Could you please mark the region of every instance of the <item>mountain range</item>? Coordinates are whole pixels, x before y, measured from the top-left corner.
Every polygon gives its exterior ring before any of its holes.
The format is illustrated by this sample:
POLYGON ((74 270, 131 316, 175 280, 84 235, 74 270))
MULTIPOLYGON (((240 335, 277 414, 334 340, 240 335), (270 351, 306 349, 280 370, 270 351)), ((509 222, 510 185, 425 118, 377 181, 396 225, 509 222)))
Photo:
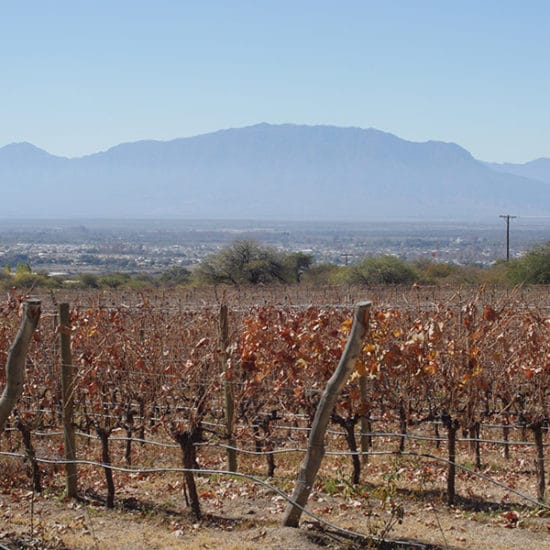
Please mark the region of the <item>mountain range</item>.
POLYGON ((505 163, 486 163, 486 165, 492 169, 500 172, 507 173, 542 181, 550 184, 550 158, 540 158, 523 164, 505 163))
POLYGON ((28 143, 15 143, 0 148, 0 216, 10 218, 150 218, 322 220, 333 221, 421 220, 492 221, 505 212, 520 216, 550 216, 550 159, 540 159, 524 164, 500 164, 481 162, 457 144, 437 141, 411 142, 375 129, 346 128, 329 126, 274 125, 262 124, 167 141, 142 141, 117 145, 109 150, 78 158, 66 158, 52 155, 28 143))

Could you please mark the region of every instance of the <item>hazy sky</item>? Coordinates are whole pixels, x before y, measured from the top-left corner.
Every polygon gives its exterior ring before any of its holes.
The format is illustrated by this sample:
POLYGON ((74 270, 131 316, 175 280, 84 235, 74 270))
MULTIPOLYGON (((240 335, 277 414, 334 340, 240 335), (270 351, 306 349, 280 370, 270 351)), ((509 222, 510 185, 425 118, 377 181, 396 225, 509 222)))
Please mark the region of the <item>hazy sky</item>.
POLYGON ((262 122, 320 124, 377 128, 414 141, 440 140, 457 142, 482 160, 522 162, 550 154, 550 2, 543 0, 215 0, 0 0, 0 146, 16 141, 28 141, 57 155, 77 156, 105 149, 120 142, 144 139, 169 139, 262 122))

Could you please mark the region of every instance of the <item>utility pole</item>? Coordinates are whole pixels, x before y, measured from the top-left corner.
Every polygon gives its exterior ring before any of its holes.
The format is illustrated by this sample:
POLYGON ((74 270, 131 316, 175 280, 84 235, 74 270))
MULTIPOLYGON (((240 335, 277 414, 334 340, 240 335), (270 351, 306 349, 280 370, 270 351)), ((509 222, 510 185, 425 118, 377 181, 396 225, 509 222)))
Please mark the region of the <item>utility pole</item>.
POLYGON ((515 218, 518 216, 512 216, 508 214, 506 215, 502 215, 498 216, 506 220, 506 261, 509 262, 510 256, 510 220, 515 218))
POLYGON ((342 253, 342 255, 345 259, 345 264, 347 267, 349 259, 352 255, 353 254, 348 253, 342 253))

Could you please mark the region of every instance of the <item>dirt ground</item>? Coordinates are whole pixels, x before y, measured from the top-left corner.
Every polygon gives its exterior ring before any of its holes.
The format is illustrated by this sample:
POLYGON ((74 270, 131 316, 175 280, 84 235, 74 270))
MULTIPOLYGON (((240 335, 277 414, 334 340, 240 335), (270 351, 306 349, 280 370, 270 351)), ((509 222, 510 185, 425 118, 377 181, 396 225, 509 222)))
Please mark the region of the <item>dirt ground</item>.
MULTIPOLYGON (((236 480, 224 482, 222 487, 213 487, 209 479, 199 479, 204 519, 197 523, 183 502, 181 487, 170 485, 163 500, 158 494, 151 500, 153 485, 146 480, 136 487, 118 487, 117 505, 112 511, 104 508, 100 495, 88 490, 82 501, 71 501, 62 497, 62 490, 47 490, 41 496, 19 487, 3 490, 0 496, 0 548, 89 549, 130 549, 134 550, 179 548, 200 549, 270 549, 361 548, 367 545, 342 536, 304 516, 300 529, 284 528, 280 526, 286 504, 283 498, 264 489, 236 480)), ((389 539, 411 541, 402 545, 371 546, 386 548, 415 548, 413 541, 421 543, 423 548, 486 549, 550 549, 550 515, 546 511, 501 504, 493 510, 474 511, 466 498, 455 507, 447 507, 437 495, 430 499, 401 498, 402 522, 395 525, 387 535, 389 539)), ((388 520, 383 513, 367 509, 358 495, 344 498, 315 491, 308 508, 340 526, 364 533, 378 533, 388 520)))
MULTIPOLYGON (((21 457, 0 456, 0 550, 20 548, 67 549, 238 549, 351 549, 369 547, 364 539, 353 539, 303 513, 299 530, 281 527, 287 503, 283 495, 291 494, 302 455, 290 453, 277 456, 275 477, 267 479, 265 457, 240 457, 239 469, 267 482, 282 493, 251 480, 223 474, 195 476, 204 519, 196 521, 184 499, 182 472, 170 471, 179 464, 179 454, 170 448, 162 451, 150 446, 135 446, 133 457, 142 469, 154 467, 166 469, 158 473, 115 470, 115 509, 105 508, 106 489, 103 469, 90 465, 79 465, 79 501, 64 498, 65 475, 61 465, 41 464, 43 494, 30 491, 29 464, 21 457)), ((482 477, 459 470, 456 481, 457 494, 456 505, 448 506, 446 500, 446 464, 417 457, 372 455, 362 469, 361 484, 352 486, 350 460, 345 456, 326 456, 306 508, 324 521, 369 537, 406 541, 401 545, 371 543, 372 548, 431 548, 475 550, 550 550, 550 509, 524 499, 513 491, 534 497, 537 492, 532 453, 517 449, 507 461, 498 447, 484 447, 482 477)), ((224 470, 226 457, 214 448, 201 448, 199 459, 202 468, 224 470)), ((123 464, 124 442, 113 442, 114 463, 123 464)), ((40 456, 48 456, 52 438, 37 439, 40 456)), ((98 443, 94 440, 81 449, 91 459, 99 453, 98 443)), ((463 443, 459 461, 466 466, 471 466, 468 445, 463 443)), ((419 451, 432 449, 431 443, 412 443, 419 451)))

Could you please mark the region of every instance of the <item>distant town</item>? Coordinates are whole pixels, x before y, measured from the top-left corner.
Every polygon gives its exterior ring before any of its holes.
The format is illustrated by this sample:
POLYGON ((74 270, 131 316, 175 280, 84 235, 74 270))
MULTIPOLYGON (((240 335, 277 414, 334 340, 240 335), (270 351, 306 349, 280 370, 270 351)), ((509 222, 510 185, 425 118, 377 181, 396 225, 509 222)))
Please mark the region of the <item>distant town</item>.
MULTIPOLYGON (((407 261, 423 259, 460 265, 491 266, 495 261, 506 258, 506 224, 498 219, 492 224, 427 223, 412 222, 374 223, 350 223, 180 220, 124 220, 63 220, 0 220, 0 263, 12 268, 21 263, 28 263, 34 272, 42 271, 51 275, 64 274, 123 272, 130 273, 160 273, 175 265, 191 269, 209 255, 238 239, 250 239, 288 251, 301 251, 311 255, 315 263, 350 264, 371 256, 393 255, 407 261)), ((550 240, 550 221, 529 222, 513 219, 509 248, 510 258, 520 257, 529 248, 550 240)))

